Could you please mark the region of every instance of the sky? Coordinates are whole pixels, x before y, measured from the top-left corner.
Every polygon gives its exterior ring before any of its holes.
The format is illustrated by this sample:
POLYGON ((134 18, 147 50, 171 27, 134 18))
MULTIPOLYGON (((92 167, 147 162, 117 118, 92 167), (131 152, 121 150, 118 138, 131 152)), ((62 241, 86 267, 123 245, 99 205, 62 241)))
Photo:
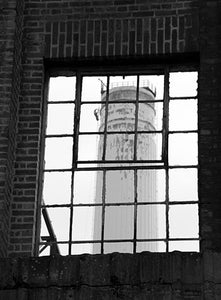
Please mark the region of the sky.
MULTIPOLYGON (((170 237, 198 237, 198 210, 197 205, 175 205, 169 207, 170 237)), ((176 133, 169 136, 169 165, 197 165, 197 133, 176 133)), ((169 175, 169 195, 171 201, 198 200, 197 181, 197 169, 171 169, 169 175)), ((45 173, 43 195, 44 200, 46 204, 63 204, 70 203, 71 191, 71 172, 57 172, 55 173, 45 173)), ((180 130, 197 130, 197 100, 170 100, 169 115, 169 130, 173 131, 180 130)), ((46 134, 71 134, 73 130, 73 123, 74 103, 68 104, 48 104, 48 113, 46 134)), ((72 161, 72 139, 67 137, 60 139, 47 139, 45 154, 45 168, 70 168, 72 161)), ((195 96, 197 89, 197 72, 179 73, 170 73, 170 97, 182 97, 195 96)), ((95 195, 97 172, 82 172, 76 172, 74 184, 75 203, 88 203, 88 199, 93 203, 95 195)), ((73 239, 91 239, 93 234, 94 211, 92 207, 79 207, 74 209, 74 229, 73 239)), ((74 100, 75 96, 75 77, 58 77, 50 79, 49 94, 48 101, 57 101, 74 100)), ((48 209, 54 231, 59 241, 69 240, 69 209, 65 208, 48 209)), ((101 82, 105 83, 106 77, 84 77, 82 92, 82 101, 100 101, 101 82)), ((94 109, 100 109, 100 104, 82 104, 81 113, 80 132, 94 131, 99 132, 99 121, 95 120, 94 109)), ((80 136, 79 143, 79 160, 92 160, 97 158, 99 135, 94 136, 80 136)), ((156 88, 156 99, 163 99, 164 77, 160 76, 140 76, 140 84, 144 86, 147 80, 156 88)), ((165 196, 165 176, 164 171, 157 171, 157 201, 163 201, 165 196)), ((177 250, 198 251, 198 242, 170 242, 171 250, 177 250)), ((123 83, 133 85, 137 78, 133 76, 111 76, 110 81, 110 86, 123 83)), ((162 103, 155 103, 156 113, 155 126, 158 131, 162 128, 162 103)), ((159 211, 158 226, 160 234, 164 238, 165 230, 165 210, 163 206, 159 211)), ((77 245, 75 253, 91 252, 91 245, 77 245)), ((161 137, 156 140, 159 158, 161 154, 161 137)), ((67 254, 67 245, 60 246, 63 255, 67 254)), ((42 235, 47 235, 44 224, 42 224, 42 235)), ((164 252, 164 246, 160 245, 160 250, 164 252)))

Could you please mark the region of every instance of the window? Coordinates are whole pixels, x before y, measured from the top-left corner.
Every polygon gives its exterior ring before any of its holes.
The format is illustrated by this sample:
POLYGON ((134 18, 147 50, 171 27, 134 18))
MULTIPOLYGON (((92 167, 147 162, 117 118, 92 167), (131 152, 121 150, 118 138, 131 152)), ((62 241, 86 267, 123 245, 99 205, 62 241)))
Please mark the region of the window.
POLYGON ((82 70, 73 71, 71 76, 50 76, 47 103, 47 119, 44 136, 44 161, 42 173, 43 180, 41 198, 41 229, 39 247, 40 256, 52 253, 69 254, 123 252, 133 253, 144 251, 167 252, 175 250, 186 251, 199 251, 198 188, 198 139, 197 116, 197 71, 185 69, 175 69, 167 67, 163 69, 151 70, 108 70, 98 73, 82 70))

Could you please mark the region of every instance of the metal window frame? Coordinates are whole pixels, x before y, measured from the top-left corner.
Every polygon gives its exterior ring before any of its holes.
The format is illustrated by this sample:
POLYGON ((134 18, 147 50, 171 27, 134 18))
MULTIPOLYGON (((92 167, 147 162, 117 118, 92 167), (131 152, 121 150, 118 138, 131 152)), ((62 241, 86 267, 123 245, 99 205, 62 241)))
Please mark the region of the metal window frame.
MULTIPOLYGON (((111 68, 107 68, 101 71, 89 71, 83 68, 77 69, 69 73, 76 76, 76 97, 74 101, 45 101, 45 112, 43 121, 43 125, 46 124, 47 104, 56 104, 75 103, 74 122, 73 134, 57 134, 47 135, 43 133, 43 140, 41 148, 44 154, 45 138, 52 138, 73 137, 73 146, 72 167, 68 169, 45 169, 43 162, 41 165, 41 174, 48 172, 62 172, 71 171, 71 195, 70 204, 64 205, 59 204, 47 205, 43 203, 39 199, 38 211, 43 209, 46 216, 48 208, 58 208, 65 207, 70 208, 70 216, 69 237, 69 241, 57 241, 55 234, 53 233, 52 238, 46 242, 53 248, 55 244, 57 249, 54 253, 59 254, 58 244, 68 244, 68 252, 71 256, 73 244, 80 244, 101 243, 101 253, 104 253, 104 243, 133 242, 133 253, 136 253, 136 246, 137 242, 154 241, 162 241, 166 243, 166 252, 169 251, 169 241, 200 240, 200 237, 196 238, 170 238, 169 233, 169 206, 174 205, 183 204, 182 205, 199 204, 199 200, 185 201, 170 201, 169 196, 169 170, 177 168, 194 168, 198 169, 198 165, 188 165, 170 166, 168 162, 168 142, 169 134, 178 133, 198 133, 198 130, 191 130, 169 131, 169 100, 198 99, 198 96, 190 97, 169 97, 169 76, 170 72, 178 71, 182 72, 195 71, 199 71, 195 68, 183 66, 177 67, 166 65, 161 67, 135 68, 129 71, 122 70, 116 71, 111 68), (134 157, 133 161, 118 161, 105 161, 106 143, 107 135, 110 134, 129 133, 122 131, 107 131, 107 113, 109 94, 110 76, 123 75, 127 76, 132 75, 137 75, 136 100, 130 102, 135 104, 135 130, 128 134, 134 134, 134 157), (164 98, 149 102, 163 103, 163 111, 162 130, 150 131, 138 131, 137 127, 138 117, 138 106, 141 101, 139 101, 139 75, 164 75, 164 98), (101 103, 101 101, 81 101, 82 82, 83 76, 103 76, 107 76, 107 90, 105 104, 106 108, 105 115, 105 127, 104 132, 80 132, 80 113, 82 104, 92 104, 101 103), (138 239, 136 234, 137 216, 137 207, 140 205, 166 205, 166 237, 161 239, 138 239), (108 206, 134 206, 134 230, 133 239, 109 240, 104 239, 105 208, 108 206), (72 241, 73 221, 73 211, 74 207, 94 207, 97 206, 102 206, 102 221, 101 240, 77 241, 72 241), (102 204, 74 204, 74 177, 75 171, 99 171, 103 171, 103 181, 102 204), (134 170, 134 202, 125 203, 105 203, 106 171, 117 170, 124 170, 134 170), (165 170, 166 184, 166 190, 165 201, 159 202, 146 202, 138 203, 137 198, 137 171, 142 169, 149 170, 154 170, 161 169, 165 170), (160 161, 140 160, 136 161, 137 133, 157 133, 162 134, 162 156, 160 161), (78 161, 78 144, 80 135, 104 134, 103 152, 103 156, 102 160, 82 161, 78 161), (101 163, 107 166, 92 167, 83 167, 79 168, 79 164, 84 164, 91 165, 101 163), (147 163, 150 165, 141 166, 135 164, 147 163), (121 165, 119 166, 108 166, 114 163, 121 165), (126 165, 134 162, 134 166, 126 165)), ((36 249, 46 244, 40 241, 37 236, 36 249)), ((53 71, 47 75, 46 86, 48 85, 49 78, 53 76, 53 71)), ((43 188, 43 183, 41 178, 39 192, 40 196, 43 188)), ((53 232, 53 228, 49 228, 49 235, 53 232)), ((40 230, 38 225, 37 235, 40 236, 40 230)), ((47 87, 45 97, 47 100, 47 95, 48 87, 47 87)), ((38 213, 38 220, 40 223, 40 213, 38 213)))

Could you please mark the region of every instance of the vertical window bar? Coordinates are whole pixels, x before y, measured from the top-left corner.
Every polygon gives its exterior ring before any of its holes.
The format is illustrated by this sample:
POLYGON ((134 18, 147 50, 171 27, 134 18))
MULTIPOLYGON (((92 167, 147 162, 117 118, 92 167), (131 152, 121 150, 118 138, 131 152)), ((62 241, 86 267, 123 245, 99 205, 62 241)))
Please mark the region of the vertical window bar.
POLYGON ((169 72, 168 68, 165 69, 164 86, 164 96, 163 117, 163 159, 165 164, 166 182, 166 189, 165 193, 166 201, 166 252, 168 252, 169 248, 168 239, 169 241, 169 177, 168 156, 168 139, 169 119, 169 72))
POLYGON ((110 82, 110 78, 108 75, 107 80, 107 88, 106 92, 105 107, 105 119, 104 130, 104 134, 103 151, 103 155, 102 159, 104 162, 106 154, 106 149, 107 133, 107 124, 108 114, 108 110, 109 94, 109 88, 110 82))
MULTIPOLYGON (((102 219, 101 238, 101 252, 103 255, 104 251, 104 235, 105 217, 105 206, 106 188, 106 170, 104 170, 103 174, 103 178, 102 197, 102 219)), ((110 78, 108 75, 107 80, 106 98, 105 101, 105 119, 104 130, 103 155, 102 159, 103 161, 105 160, 106 152, 107 131, 107 127, 108 111, 109 92, 110 81, 110 78)))
MULTIPOLYGON (((137 169, 135 169, 134 172, 134 237, 133 252, 136 253, 136 248, 137 230, 137 169)), ((137 83, 136 94, 136 98, 135 117, 135 125, 134 132, 135 130, 134 143, 134 161, 138 160, 137 159, 137 136, 138 122, 138 118, 139 100, 139 76, 137 76, 137 83)))
POLYGON ((73 146, 72 151, 73 155, 72 160, 72 168, 71 189, 71 197, 70 218, 69 239, 69 247, 68 252, 70 256, 71 254, 72 246, 72 242, 73 222, 73 211, 74 191, 74 170, 75 170, 77 166, 78 156, 78 143, 79 127, 80 119, 81 99, 82 79, 81 75, 77 72, 76 81, 76 91, 75 93, 76 97, 75 101, 76 101, 75 105, 73 131, 74 129, 73 140, 73 146))
POLYGON ((106 187, 106 170, 104 170, 103 175, 103 179, 102 196, 102 220, 101 237, 101 254, 105 253, 104 252, 104 234, 105 218, 105 203, 106 187))

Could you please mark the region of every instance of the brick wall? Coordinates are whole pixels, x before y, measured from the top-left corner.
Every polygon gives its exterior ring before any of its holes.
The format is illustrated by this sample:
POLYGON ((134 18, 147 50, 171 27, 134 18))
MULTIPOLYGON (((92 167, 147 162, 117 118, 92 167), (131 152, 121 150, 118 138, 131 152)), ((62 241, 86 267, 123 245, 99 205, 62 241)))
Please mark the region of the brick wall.
POLYGON ((18 6, 16 1, 8 0, 10 1, 2 1, 0 5, 0 46, 1 50, 0 61, 0 129, 0 159, 1 163, 0 174, 0 256, 7 256, 7 246, 10 223, 10 210, 12 198, 14 167, 16 140, 17 120, 18 102, 20 91, 21 56, 21 42, 23 1, 19 1, 18 6))
POLYGON ((199 50, 198 33, 198 1, 142 1, 128 0, 122 1, 118 0, 106 1, 62 1, 58 0, 38 2, 29 0, 25 1, 23 39, 23 73, 19 111, 19 115, 16 158, 10 236, 10 255, 28 255, 33 254, 33 247, 36 229, 36 211, 38 183, 38 175, 40 152, 40 141, 44 80, 44 59, 56 61, 82 61, 86 59, 95 60, 112 58, 151 57, 183 53, 195 53, 199 50))

